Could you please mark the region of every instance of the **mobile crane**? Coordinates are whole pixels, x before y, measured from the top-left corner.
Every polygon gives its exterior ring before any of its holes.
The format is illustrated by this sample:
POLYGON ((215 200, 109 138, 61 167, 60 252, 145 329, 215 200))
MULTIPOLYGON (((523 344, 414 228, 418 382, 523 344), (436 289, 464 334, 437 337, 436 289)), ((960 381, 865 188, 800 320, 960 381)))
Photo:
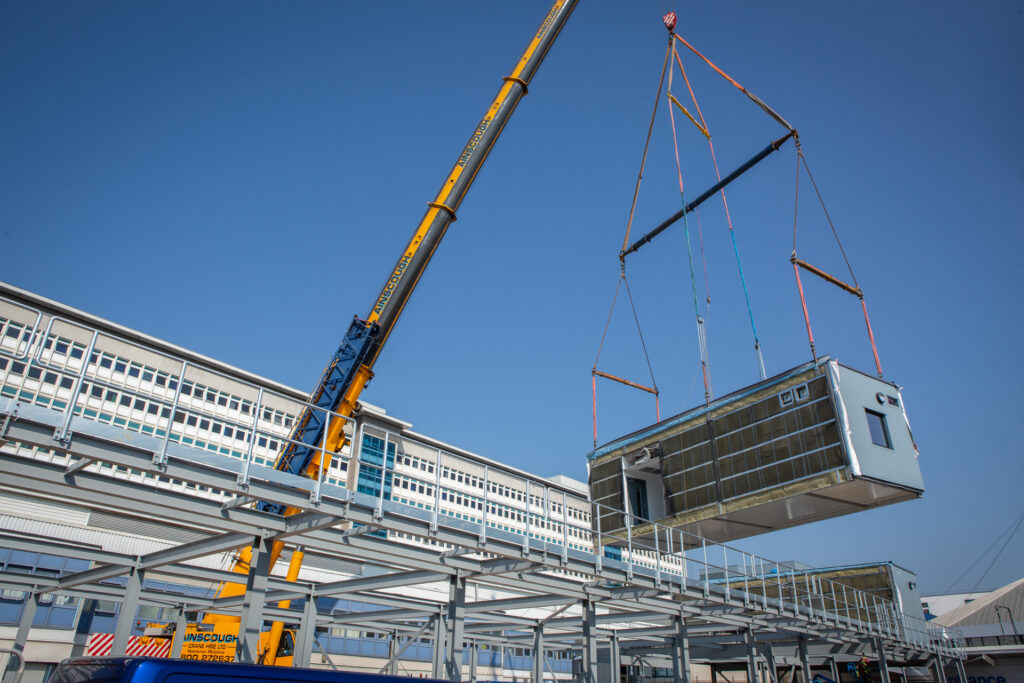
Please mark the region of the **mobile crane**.
MULTIPOLYGON (((277 458, 275 469, 316 479, 329 466, 330 454, 338 452, 346 443, 344 431, 345 419, 354 413, 361 393, 373 376, 373 367, 428 263, 440 243, 481 167, 520 100, 527 92, 529 84, 577 4, 577 0, 555 0, 511 74, 503 78, 503 83, 484 116, 476 127, 391 272, 365 318, 355 317, 309 398, 316 409, 306 408, 298 418, 290 439, 277 458)), ((289 666, 293 657, 278 649, 282 639, 290 640, 281 623, 275 622, 270 632, 261 635, 259 662, 289 666)), ((237 637, 239 618, 231 615, 207 614, 204 620, 208 628, 237 637)), ((297 508, 261 501, 254 506, 264 512, 285 516, 301 512, 297 508)), ((236 556, 232 569, 236 574, 247 574, 252 557, 252 548, 244 548, 236 556)), ((245 593, 245 582, 223 584, 216 597, 236 596, 245 593)), ((292 553, 287 580, 296 580, 302 559, 301 550, 292 553)), ((271 566, 280 556, 284 543, 275 540, 270 553, 271 566)), ((198 630, 196 626, 190 625, 190 633, 198 630)))

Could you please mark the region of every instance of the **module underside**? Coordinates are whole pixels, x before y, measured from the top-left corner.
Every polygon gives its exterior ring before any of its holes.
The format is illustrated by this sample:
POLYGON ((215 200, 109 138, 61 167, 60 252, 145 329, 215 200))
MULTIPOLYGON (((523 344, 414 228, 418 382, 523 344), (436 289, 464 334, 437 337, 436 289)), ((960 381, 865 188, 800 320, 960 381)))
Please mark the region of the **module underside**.
POLYGON ((654 522, 719 541, 727 541, 917 497, 923 491, 916 453, 896 386, 824 359, 795 369, 607 444, 593 453, 590 462, 591 495, 598 508, 602 545, 620 545, 628 539, 641 540, 652 535, 654 522))

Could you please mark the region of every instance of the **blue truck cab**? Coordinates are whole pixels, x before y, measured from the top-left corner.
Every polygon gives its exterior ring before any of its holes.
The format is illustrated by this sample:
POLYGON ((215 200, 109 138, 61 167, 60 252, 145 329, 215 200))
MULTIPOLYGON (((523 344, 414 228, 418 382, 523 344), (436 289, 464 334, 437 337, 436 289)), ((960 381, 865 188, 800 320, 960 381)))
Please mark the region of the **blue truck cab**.
MULTIPOLYGON (((50 678, 50 683, 268 683, 272 681, 288 681, 300 683, 407 683, 410 679, 406 677, 324 669, 280 667, 164 658, 123 657, 119 658, 74 658, 62 661, 50 678)), ((424 683, 435 679, 415 679, 424 683)))

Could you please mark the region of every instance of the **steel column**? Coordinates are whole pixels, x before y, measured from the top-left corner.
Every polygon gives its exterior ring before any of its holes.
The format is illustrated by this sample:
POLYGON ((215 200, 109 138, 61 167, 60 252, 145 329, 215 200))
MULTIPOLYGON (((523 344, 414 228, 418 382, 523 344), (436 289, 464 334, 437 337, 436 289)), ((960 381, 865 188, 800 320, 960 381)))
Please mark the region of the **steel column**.
POLYGON ((398 672, 398 654, 399 650, 398 645, 398 633, 396 630, 392 630, 390 634, 388 653, 388 661, 386 665, 388 675, 396 676, 398 672))
POLYGON ((40 597, 39 593, 32 592, 23 604, 22 611, 17 631, 11 647, 17 655, 9 655, 7 665, 2 679, 3 683, 17 683, 18 675, 24 664, 24 649, 38 608, 40 597))
POLYGON ((828 662, 833 682, 840 683, 839 676, 839 671, 837 663, 835 657, 828 657, 828 662))
POLYGON ((746 649, 746 657, 747 683, 758 683, 756 652, 754 635, 749 628, 744 631, 744 642, 746 649))
POLYGON ((621 654, 619 638, 616 632, 613 631, 610 642, 610 679, 611 683, 619 683, 621 672, 621 654))
POLYGON ((316 600, 314 595, 311 593, 306 595, 303 611, 303 615, 297 635, 293 660, 297 666, 306 667, 310 666, 312 656, 313 642, 315 635, 317 615, 316 600))
POLYGON ((806 637, 801 636, 799 642, 799 654, 801 667, 801 671, 803 679, 802 683, 811 683, 812 676, 808 656, 807 640, 806 637))
POLYGON ((172 643, 172 647, 170 657, 176 659, 181 657, 184 638, 187 627, 187 618, 185 605, 183 605, 178 612, 175 623, 175 630, 172 643))
POLYGON ((111 650, 111 657, 120 657, 125 656, 129 638, 131 633, 137 611, 144 578, 144 571, 133 567, 128 573, 124 596, 121 606, 111 650))
POLYGON ((533 658, 532 679, 533 683, 543 683, 544 677, 544 660, 543 653, 544 649, 543 628, 543 624, 539 624, 534 627, 533 650, 533 658))
POLYGON ((674 619, 676 632, 674 637, 672 649, 672 658, 673 680, 679 683, 689 683, 691 674, 688 630, 684 618, 680 616, 674 619))
MULTIPOLYGON (((942 659, 940 655, 936 655, 931 659, 936 673, 936 683, 947 683, 942 659)), ((888 683, 887 681, 883 681, 883 683, 888 683)))
POLYGON ((879 665, 879 671, 881 679, 881 683, 890 683, 890 677, 886 654, 881 637, 874 637, 874 645, 879 665))
POLYGON ((433 629, 434 635, 432 653, 432 670, 431 677, 435 679, 442 679, 444 672, 444 660, 445 650, 444 646, 445 638, 445 629, 442 617, 439 613, 433 617, 433 629))
POLYGON ((583 654, 581 683, 597 683, 598 650, 596 610, 596 602, 591 599, 581 601, 582 611, 582 638, 583 654))
POLYGON ((239 636, 236 651, 236 661, 244 663, 256 663, 259 655, 259 644, 263 621, 263 610, 265 605, 268 580, 271 567, 271 543, 261 536, 255 538, 252 547, 252 559, 246 581, 246 590, 243 597, 239 628, 239 636))
POLYGON ((957 658, 953 661, 955 661, 958 674, 959 678, 960 679, 958 683, 968 683, 968 681, 965 669, 963 659, 957 658))
POLYGON ((449 601, 447 609, 446 622, 445 675, 448 680, 461 681, 463 639, 464 635, 464 622, 466 598, 466 577, 461 574, 450 577, 449 590, 449 601))
MULTIPOLYGON (((778 683, 777 665, 774 656, 774 649, 770 642, 764 645, 762 651, 765 662, 765 670, 767 674, 767 679, 766 683, 778 683)), ((838 683, 838 678, 833 679, 838 683)))
POLYGON ((468 680, 472 682, 477 680, 478 656, 479 645, 478 641, 474 640, 470 644, 470 652, 469 673, 468 680))

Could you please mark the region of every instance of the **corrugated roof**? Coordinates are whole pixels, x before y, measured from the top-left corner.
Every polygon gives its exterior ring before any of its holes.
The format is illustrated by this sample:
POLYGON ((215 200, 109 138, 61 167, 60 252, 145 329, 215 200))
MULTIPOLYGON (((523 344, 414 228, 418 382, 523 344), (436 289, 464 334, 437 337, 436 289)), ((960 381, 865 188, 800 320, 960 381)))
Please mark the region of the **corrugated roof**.
MULTIPOLYGON (((934 619, 933 623, 949 626, 968 626, 999 623, 1000 617, 995 606, 1008 608, 1014 622, 1024 622, 1024 577, 1016 581, 976 599, 969 603, 944 614, 934 619)), ((1003 619, 1007 618, 1006 612, 1001 610, 1003 619)))

